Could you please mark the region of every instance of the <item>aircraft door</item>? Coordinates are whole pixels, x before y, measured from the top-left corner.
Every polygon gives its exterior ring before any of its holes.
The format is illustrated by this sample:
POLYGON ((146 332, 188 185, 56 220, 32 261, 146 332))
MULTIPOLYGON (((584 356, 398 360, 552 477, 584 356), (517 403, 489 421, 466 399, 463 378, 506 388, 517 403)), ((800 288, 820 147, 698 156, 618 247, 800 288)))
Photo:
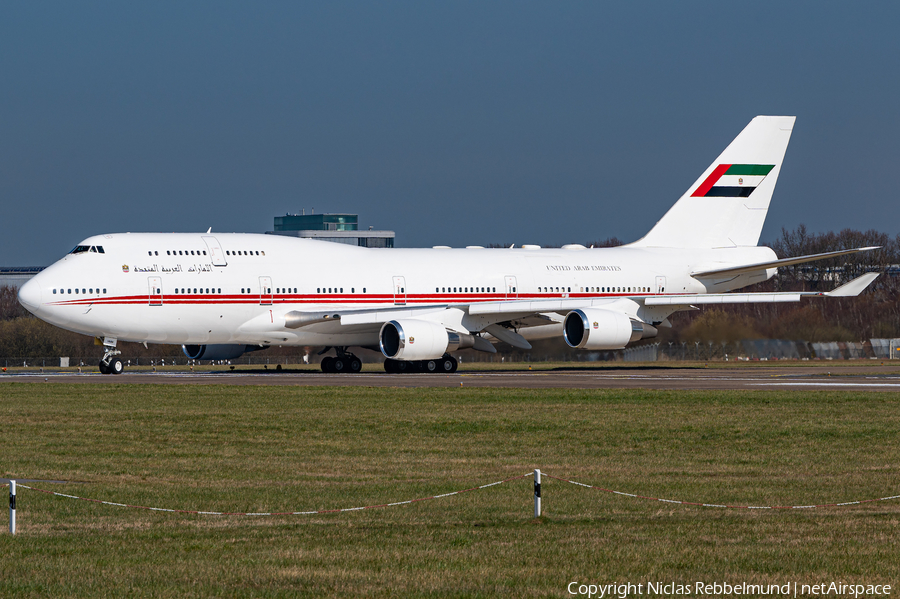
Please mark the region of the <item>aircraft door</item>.
POLYGON ((393 276, 393 287, 394 305, 403 305, 407 304, 406 297, 407 299, 405 277, 401 276, 393 276))
POLYGON ((272 278, 265 276, 259 277, 260 291, 260 305, 272 305, 273 301, 272 278))
POLYGON ((161 277, 153 276, 148 277, 149 295, 148 296, 150 306, 159 306, 163 305, 163 301, 161 277))
POLYGON ((656 293, 661 294, 665 292, 666 282, 666 276, 656 276, 656 293))
POLYGON ((212 236, 203 236, 202 238, 208 248, 211 261, 214 266, 227 266, 227 262, 223 251, 220 244, 216 238, 212 236))
POLYGON ((517 284, 517 280, 515 276, 505 276, 506 295, 506 299, 515 299, 518 297, 517 284))

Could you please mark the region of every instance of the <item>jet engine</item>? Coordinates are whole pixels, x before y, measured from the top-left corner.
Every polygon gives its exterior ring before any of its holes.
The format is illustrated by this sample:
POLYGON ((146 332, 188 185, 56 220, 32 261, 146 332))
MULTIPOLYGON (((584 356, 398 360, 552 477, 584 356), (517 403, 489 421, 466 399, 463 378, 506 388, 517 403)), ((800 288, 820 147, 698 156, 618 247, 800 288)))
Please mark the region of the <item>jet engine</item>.
POLYGON ((616 349, 624 348, 627 344, 641 339, 655 337, 658 330, 652 326, 630 318, 626 315, 620 312, 595 308, 585 308, 572 311, 565 317, 563 330, 565 341, 571 347, 579 349, 597 350, 616 349))
POLYGON ((379 334, 379 345, 383 354, 388 358, 405 361, 420 360, 429 360, 441 358, 445 353, 461 349, 473 347, 475 340, 473 335, 449 331, 439 323, 414 319, 395 320, 384 323, 379 334))
POLYGON ((198 360, 225 360, 237 358, 247 352, 263 349, 261 346, 240 344, 212 344, 210 345, 182 345, 183 351, 188 358, 198 360))

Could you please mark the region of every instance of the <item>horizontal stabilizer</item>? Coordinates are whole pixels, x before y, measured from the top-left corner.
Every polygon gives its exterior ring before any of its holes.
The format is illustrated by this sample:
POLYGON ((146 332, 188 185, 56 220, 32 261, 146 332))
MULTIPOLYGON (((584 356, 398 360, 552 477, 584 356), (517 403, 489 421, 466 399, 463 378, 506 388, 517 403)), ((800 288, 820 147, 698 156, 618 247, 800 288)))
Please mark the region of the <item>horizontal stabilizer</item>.
POLYGON ((766 270, 766 269, 799 264, 861 252, 878 249, 882 246, 867 247, 844 250, 777 260, 768 262, 754 264, 720 269, 699 271, 691 273, 691 276, 698 278, 711 278, 726 275, 737 275, 766 270))

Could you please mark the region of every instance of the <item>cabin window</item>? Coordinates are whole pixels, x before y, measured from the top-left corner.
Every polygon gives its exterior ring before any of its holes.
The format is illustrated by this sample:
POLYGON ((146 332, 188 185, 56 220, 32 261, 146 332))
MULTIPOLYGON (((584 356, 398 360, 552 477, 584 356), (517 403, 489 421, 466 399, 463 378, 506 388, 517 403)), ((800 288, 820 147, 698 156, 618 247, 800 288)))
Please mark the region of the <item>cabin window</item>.
POLYGON ((366 288, 363 288, 362 292, 365 293, 366 293, 366 288))
POLYGON ((206 251, 202 251, 202 255, 206 256, 205 255, 207 254, 206 251))
POLYGON ((57 290, 55 289, 53 289, 53 294, 57 294, 57 290))
POLYGON ((171 255, 171 251, 167 250, 167 255, 171 255))

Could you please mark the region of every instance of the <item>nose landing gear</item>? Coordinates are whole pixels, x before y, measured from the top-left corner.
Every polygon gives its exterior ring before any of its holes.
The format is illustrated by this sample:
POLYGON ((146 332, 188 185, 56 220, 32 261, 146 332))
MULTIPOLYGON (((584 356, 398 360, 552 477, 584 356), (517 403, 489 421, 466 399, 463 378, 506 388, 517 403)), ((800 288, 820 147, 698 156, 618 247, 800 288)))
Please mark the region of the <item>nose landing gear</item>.
POLYGON ((116 349, 116 339, 104 338, 103 343, 105 351, 103 356, 99 362, 99 369, 102 374, 121 374, 124 370, 124 364, 118 356, 122 353, 116 349))

